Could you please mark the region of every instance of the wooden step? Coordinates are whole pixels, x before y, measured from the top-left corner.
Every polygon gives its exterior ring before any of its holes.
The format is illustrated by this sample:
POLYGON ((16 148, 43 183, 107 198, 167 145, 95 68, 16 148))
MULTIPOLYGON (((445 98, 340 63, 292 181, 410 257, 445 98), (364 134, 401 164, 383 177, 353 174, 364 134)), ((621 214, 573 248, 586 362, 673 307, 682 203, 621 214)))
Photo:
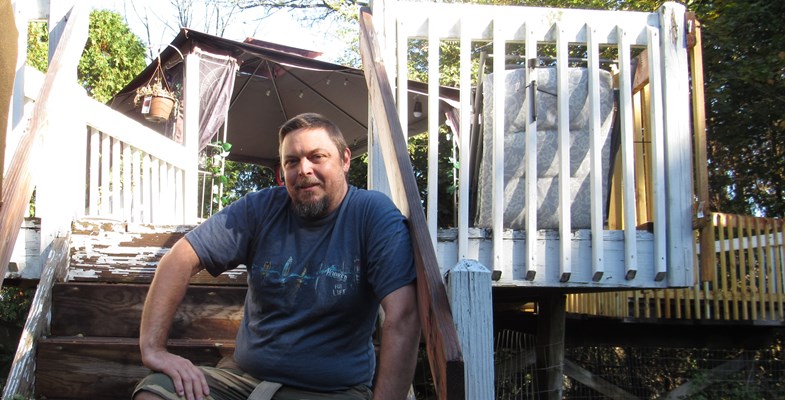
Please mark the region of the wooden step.
MULTIPOLYGON (((52 337, 39 340, 35 385, 36 399, 91 399, 95 400, 112 399, 130 399, 133 389, 138 381, 150 372, 142 364, 138 346, 138 339, 128 338, 61 337, 52 337)), ((198 365, 214 365, 223 357, 234 353, 234 341, 174 339, 169 341, 168 346, 171 352, 187 358, 198 365)))
MULTIPOLYGON (((177 225, 169 226, 132 224, 107 220, 79 220, 72 225, 72 230, 68 281, 80 282, 149 283, 162 256, 194 226, 177 225)), ((240 267, 222 274, 218 277, 211 277, 205 270, 196 275, 191 282, 195 284, 228 285, 246 285, 246 268, 240 267)))
MULTIPOLYGON (((136 338, 139 334, 139 328, 142 309, 149 285, 137 284, 69 283, 57 283, 53 289, 51 336, 71 336, 136 338)), ((226 339, 233 340, 242 318, 246 288, 238 286, 190 286, 183 302, 177 312, 170 334, 171 339, 226 339)))

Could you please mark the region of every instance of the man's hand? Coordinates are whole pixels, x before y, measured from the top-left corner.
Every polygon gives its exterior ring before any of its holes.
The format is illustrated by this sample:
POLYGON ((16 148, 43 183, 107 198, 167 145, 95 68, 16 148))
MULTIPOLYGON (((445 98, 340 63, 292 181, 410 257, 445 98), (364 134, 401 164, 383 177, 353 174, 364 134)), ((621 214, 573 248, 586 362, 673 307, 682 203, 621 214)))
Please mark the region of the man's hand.
POLYGON ((203 373, 188 360, 170 353, 166 349, 167 337, 176 311, 183 299, 191 277, 201 269, 198 257, 188 241, 181 238, 161 260, 149 289, 143 310, 140 328, 140 349, 144 365, 153 370, 168 375, 173 381, 177 395, 190 400, 201 400, 210 393, 203 373))
POLYGON ((161 350, 143 355, 143 364, 152 370, 164 373, 172 379, 177 395, 189 400, 201 400, 209 395, 209 388, 203 372, 190 361, 177 355, 161 350))

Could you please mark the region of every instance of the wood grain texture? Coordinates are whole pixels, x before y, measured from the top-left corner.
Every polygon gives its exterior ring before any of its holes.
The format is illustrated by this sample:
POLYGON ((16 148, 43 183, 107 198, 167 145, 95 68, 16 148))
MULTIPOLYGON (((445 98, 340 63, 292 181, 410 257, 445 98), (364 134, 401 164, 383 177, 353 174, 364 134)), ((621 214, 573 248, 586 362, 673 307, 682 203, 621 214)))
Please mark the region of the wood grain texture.
POLYGON ((49 123, 49 107, 53 104, 63 103, 68 100, 62 96, 68 92, 66 86, 75 80, 77 76, 67 76, 75 71, 87 38, 89 15, 88 7, 76 1, 47 71, 39 99, 34 106, 28 129, 20 139, 4 179, 5 188, 2 194, 2 206, 0 210, 0 237, 5 238, 0 244, 0 284, 5 276, 18 233, 25 214, 29 207, 29 203, 34 187, 31 167, 36 164, 36 158, 42 143, 41 137, 47 134, 49 123))
POLYGON ((387 167, 393 200, 408 219, 412 238, 417 278, 418 307, 430 365, 436 391, 439 399, 465 399, 464 364, 444 285, 440 275, 438 263, 412 169, 404 134, 397 115, 389 79, 383 64, 369 9, 363 7, 360 18, 360 48, 376 128, 378 129, 384 161, 387 167))
MULTIPOLYGON (((39 359, 36 374, 36 398, 57 399, 129 399, 137 381, 151 372, 141 364, 138 339, 60 337, 41 340, 39 347, 39 359)), ((172 352, 192 360, 196 365, 215 365, 221 358, 232 354, 234 350, 234 341, 190 340, 170 340, 168 347, 172 352)))
MULTIPOLYGON (((149 285, 132 284, 62 283, 56 285, 53 290, 53 298, 51 334, 57 336, 76 336, 134 338, 138 337, 142 309, 149 285)), ((191 286, 177 312, 170 333, 171 339, 198 339, 233 340, 242 319, 246 288, 235 286, 191 286)))
MULTIPOLYGON (((151 225, 131 224, 110 220, 80 220, 73 224, 73 230, 68 277, 69 281, 82 282, 148 283, 152 281, 156 266, 167 251, 193 227, 189 225, 151 225)), ((247 282, 245 267, 239 267, 214 278, 204 270, 191 279, 191 284, 222 285, 234 285, 245 286, 247 282)))

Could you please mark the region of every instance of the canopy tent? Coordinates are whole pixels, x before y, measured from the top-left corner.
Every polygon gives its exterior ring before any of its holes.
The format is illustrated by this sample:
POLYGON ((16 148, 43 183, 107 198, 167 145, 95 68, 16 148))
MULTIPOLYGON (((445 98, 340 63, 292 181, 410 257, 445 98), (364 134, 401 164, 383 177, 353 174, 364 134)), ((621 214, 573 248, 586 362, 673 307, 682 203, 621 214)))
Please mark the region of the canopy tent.
MULTIPOLYGON (((367 151, 368 109, 368 92, 362 70, 325 62, 314 59, 319 53, 248 38, 245 42, 238 42, 183 28, 178 35, 160 55, 160 62, 171 86, 180 92, 181 88, 184 55, 193 52, 232 59, 236 62, 231 95, 228 100, 227 141, 233 145, 228 160, 254 163, 273 168, 278 164, 277 130, 288 118, 303 112, 316 112, 324 115, 341 127, 354 157, 367 151)), ((174 118, 164 124, 156 124, 145 120, 134 103, 135 90, 149 81, 159 62, 157 59, 124 88, 110 103, 113 108, 170 137, 176 138, 180 135, 181 118, 174 118)), ((408 81, 409 136, 426 131, 428 117, 427 86, 421 82, 408 81), (421 113, 414 114, 415 103, 422 107, 421 113)), ((442 87, 440 121, 459 95, 456 89, 442 87)), ((210 86, 216 79, 207 75, 204 68, 200 67, 200 86, 210 86)), ((222 114, 218 108, 203 108, 200 119, 222 114)), ((202 104, 208 102, 202 89, 202 104)), ((206 132, 212 138, 212 132, 206 132)))

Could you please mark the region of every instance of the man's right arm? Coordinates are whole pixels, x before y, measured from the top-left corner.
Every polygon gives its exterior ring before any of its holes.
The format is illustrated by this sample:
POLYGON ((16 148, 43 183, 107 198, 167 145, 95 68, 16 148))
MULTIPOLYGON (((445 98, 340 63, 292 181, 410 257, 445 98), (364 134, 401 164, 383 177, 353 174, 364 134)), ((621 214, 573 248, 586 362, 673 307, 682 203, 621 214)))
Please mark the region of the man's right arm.
POLYGON ((180 239, 167 254, 163 256, 157 268, 146 298, 142 315, 140 331, 140 349, 144 365, 153 370, 164 373, 173 379, 177 394, 188 399, 200 399, 210 394, 203 373, 188 360, 168 352, 166 346, 169 331, 176 311, 183 299, 191 277, 202 269, 199 258, 190 243, 185 239, 180 239))

